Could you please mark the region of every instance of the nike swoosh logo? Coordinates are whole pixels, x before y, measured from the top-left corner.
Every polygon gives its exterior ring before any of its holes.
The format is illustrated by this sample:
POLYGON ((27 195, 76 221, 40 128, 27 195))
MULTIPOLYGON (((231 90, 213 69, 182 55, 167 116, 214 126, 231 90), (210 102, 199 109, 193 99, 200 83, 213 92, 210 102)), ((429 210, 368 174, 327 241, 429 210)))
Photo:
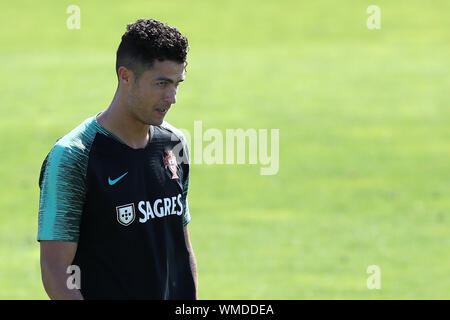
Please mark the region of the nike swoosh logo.
POLYGON ((108 182, 110 186, 111 184, 111 186, 115 184, 120 180, 126 175, 127 175, 128 172, 125 173, 119 177, 113 180, 112 181, 110 177, 108 177, 108 182))

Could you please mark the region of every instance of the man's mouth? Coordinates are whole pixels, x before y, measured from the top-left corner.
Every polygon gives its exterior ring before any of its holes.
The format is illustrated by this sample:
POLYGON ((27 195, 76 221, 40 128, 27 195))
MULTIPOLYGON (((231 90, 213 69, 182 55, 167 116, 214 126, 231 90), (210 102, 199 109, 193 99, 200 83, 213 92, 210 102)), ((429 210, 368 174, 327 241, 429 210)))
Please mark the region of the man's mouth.
POLYGON ((169 108, 157 108, 156 111, 161 115, 165 115, 167 112, 169 108))

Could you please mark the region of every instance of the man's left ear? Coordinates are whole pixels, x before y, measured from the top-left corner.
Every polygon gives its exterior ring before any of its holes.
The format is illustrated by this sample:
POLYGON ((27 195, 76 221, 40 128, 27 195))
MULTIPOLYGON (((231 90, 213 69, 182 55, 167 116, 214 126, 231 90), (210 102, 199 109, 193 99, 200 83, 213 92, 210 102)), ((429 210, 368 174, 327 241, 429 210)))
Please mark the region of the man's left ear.
POLYGON ((121 66, 118 70, 118 74, 119 80, 122 84, 127 85, 134 76, 133 72, 125 67, 121 66))

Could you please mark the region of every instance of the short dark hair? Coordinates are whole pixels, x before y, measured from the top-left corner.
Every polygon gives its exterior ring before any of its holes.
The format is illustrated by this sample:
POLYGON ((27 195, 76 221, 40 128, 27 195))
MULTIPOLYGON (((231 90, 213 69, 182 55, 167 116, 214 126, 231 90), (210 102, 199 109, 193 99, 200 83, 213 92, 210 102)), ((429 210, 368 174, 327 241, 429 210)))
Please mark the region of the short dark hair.
POLYGON ((186 58, 189 47, 187 38, 180 33, 176 28, 169 26, 159 21, 151 19, 140 19, 133 23, 127 24, 127 30, 122 37, 122 39, 117 51, 116 62, 116 74, 118 74, 118 69, 123 66, 133 71, 137 79, 146 70, 151 69, 156 58, 161 61, 170 60, 180 63, 186 62, 186 58))

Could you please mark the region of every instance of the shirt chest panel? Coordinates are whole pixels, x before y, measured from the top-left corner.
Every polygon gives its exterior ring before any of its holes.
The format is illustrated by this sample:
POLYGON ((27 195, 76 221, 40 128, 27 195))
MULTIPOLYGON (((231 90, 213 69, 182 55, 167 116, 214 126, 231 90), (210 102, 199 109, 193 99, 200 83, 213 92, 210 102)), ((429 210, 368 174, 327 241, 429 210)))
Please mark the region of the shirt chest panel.
POLYGON ((123 235, 132 232, 154 232, 154 228, 162 224, 169 225, 176 225, 177 230, 182 223, 183 203, 182 199, 185 168, 177 154, 173 151, 176 147, 176 142, 155 140, 145 149, 133 150, 104 139, 100 139, 97 146, 93 145, 90 156, 87 177, 88 188, 84 218, 84 225, 96 225, 98 229, 106 234, 118 234, 123 235))

